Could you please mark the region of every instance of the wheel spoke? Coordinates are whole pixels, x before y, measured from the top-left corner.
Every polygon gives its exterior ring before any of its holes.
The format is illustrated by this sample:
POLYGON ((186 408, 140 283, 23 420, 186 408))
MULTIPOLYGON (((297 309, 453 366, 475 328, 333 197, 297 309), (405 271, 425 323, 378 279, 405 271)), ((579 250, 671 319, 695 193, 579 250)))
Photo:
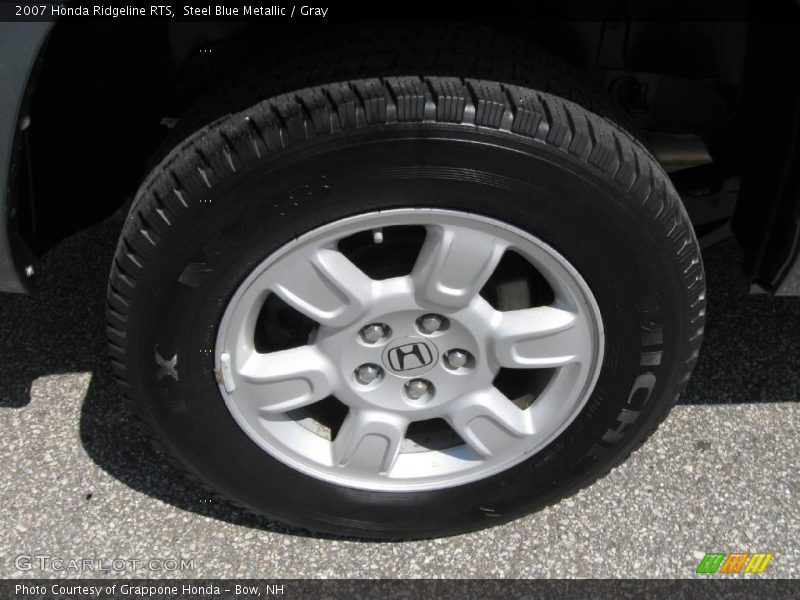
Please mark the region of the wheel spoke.
POLYGON ((584 321, 576 313, 555 307, 546 306, 521 310, 504 312, 493 334, 494 359, 503 367, 514 368, 551 368, 586 360, 591 350, 590 342, 591 338, 584 321))
POLYGON ((460 308, 466 306, 479 292, 494 271, 508 244, 504 241, 490 234, 457 226, 456 225, 428 227, 426 238, 412 273, 419 301, 426 300, 432 304, 449 308, 460 308))
POLYGON ((273 272, 277 283, 270 286, 273 292, 295 309, 321 324, 333 327, 341 327, 353 323, 364 314, 373 295, 375 282, 360 270, 343 253, 327 248, 315 248, 293 256, 292 260, 288 260, 276 265, 273 272))
POLYGON ((269 414, 282 413, 308 405, 323 399, 332 393, 336 377, 335 368, 326 357, 313 346, 305 346, 297 348, 264 354, 252 352, 237 373, 236 388, 245 390, 245 394, 257 402, 260 412, 269 414))
POLYGON ((407 422, 400 416, 378 411, 350 409, 333 443, 333 463, 352 472, 366 475, 385 474, 390 471, 395 461, 407 427, 407 422))
POLYGON ((496 388, 492 387, 468 395, 457 402, 450 408, 448 419, 453 428, 467 444, 480 455, 486 457, 501 453, 517 440, 533 435, 534 429, 530 412, 521 410, 496 388))

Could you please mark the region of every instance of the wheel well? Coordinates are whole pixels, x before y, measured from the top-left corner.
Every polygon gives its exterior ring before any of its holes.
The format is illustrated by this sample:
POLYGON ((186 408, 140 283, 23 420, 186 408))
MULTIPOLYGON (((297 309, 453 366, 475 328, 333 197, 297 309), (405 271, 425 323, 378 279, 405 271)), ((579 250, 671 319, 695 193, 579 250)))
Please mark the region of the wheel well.
MULTIPOLYGON (((227 74, 257 58, 268 57, 286 46, 323 33, 320 28, 272 30, 265 36, 263 26, 244 23, 162 23, 101 25, 69 21, 56 24, 40 61, 40 74, 31 100, 28 145, 30 203, 19 208, 22 233, 33 249, 40 253, 68 234, 106 218, 130 200, 152 157, 168 134, 170 126, 227 74)), ((622 22, 507 24, 484 27, 536 43, 568 62, 598 87, 604 88, 643 128, 718 137, 733 119, 729 109, 736 96, 739 57, 729 58, 742 38, 741 28, 702 24, 638 24, 622 22), (647 44, 654 35, 662 39, 681 38, 680 51, 667 44, 647 44), (673 107, 668 113, 663 110, 665 98, 673 107), (712 122, 711 130, 698 131, 712 122)), ((359 24, 358 35, 369 36, 372 25, 359 24)), ((730 152, 729 145, 721 144, 725 154, 730 152)), ((324 35, 331 36, 331 27, 325 27, 324 35)))

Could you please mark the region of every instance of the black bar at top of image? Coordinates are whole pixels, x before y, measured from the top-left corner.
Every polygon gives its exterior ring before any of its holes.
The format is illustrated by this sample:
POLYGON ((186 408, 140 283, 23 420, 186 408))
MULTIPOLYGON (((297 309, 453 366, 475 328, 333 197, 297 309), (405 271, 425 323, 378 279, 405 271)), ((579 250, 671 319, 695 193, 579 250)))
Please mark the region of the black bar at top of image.
POLYGON ((158 4, 132 0, 93 2, 70 0, 58 3, 29 0, 14 1, 0 0, 0 21, 10 22, 71 20, 93 22, 152 22, 229 21, 273 23, 306 22, 330 23, 335 22, 406 21, 515 22, 572 21, 602 21, 610 19, 625 18, 637 21, 670 21, 679 22, 702 21, 800 21, 800 0, 509 0, 499 3, 476 4, 462 0, 383 2, 348 2, 319 0, 311 3, 230 1, 218 2, 199 0, 188 2, 158 4), (325 9, 325 17, 318 14, 302 15, 303 6, 325 9), (244 15, 244 7, 260 8, 259 14, 244 15), (197 10, 187 11, 187 7, 203 10, 200 15, 197 10), (235 15, 224 9, 237 9, 235 15), (63 12, 53 7, 65 7, 63 12))
POLYGON ((737 579, 719 577, 706 579, 661 580, 371 580, 159 580, 135 579, 125 580, 103 579, 72 580, 68 579, 0 580, 0 598, 27 600, 99 599, 106 600, 149 598, 160 600, 211 600, 226 599, 249 600, 269 598, 366 599, 379 598, 383 600, 403 599, 408 600, 434 598, 438 600, 480 598, 485 599, 500 598, 507 600, 544 598, 551 599, 584 598, 621 600, 647 598, 667 598, 671 600, 724 598, 734 600, 760 597, 773 599, 796 598, 800 586, 793 580, 755 579, 737 579))

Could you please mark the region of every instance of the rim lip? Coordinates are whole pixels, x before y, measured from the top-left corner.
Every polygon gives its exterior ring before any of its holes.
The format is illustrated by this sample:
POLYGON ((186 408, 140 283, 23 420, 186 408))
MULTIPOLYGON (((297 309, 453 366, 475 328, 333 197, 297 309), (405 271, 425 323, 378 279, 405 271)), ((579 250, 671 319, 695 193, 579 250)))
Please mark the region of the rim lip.
MULTIPOLYGON (((383 483, 330 473, 325 465, 311 464, 311 460, 301 461, 272 444, 254 429, 247 416, 239 410, 236 402, 220 380, 218 388, 229 411, 245 434, 269 455, 292 469, 321 481, 363 491, 396 492, 410 492, 442 490, 483 480, 514 467, 543 450, 569 426, 582 411, 592 394, 602 369, 605 346, 605 335, 600 309, 586 281, 567 259, 551 246, 534 235, 516 226, 476 212, 452 209, 421 207, 407 207, 366 212, 337 219, 308 231, 284 244, 255 266, 239 285, 228 303, 218 326, 215 347, 215 369, 221 369, 220 359, 230 335, 228 326, 241 298, 273 264, 307 242, 336 230, 343 229, 342 238, 356 231, 346 231, 354 224, 365 221, 365 227, 400 225, 424 225, 426 221, 416 221, 424 216, 434 217, 438 215, 476 221, 511 233, 556 261, 572 279, 568 284, 570 291, 579 293, 579 300, 586 303, 584 314, 592 326, 592 363, 589 374, 568 416, 545 436, 535 438, 535 443, 511 459, 484 469, 470 469, 462 476, 449 474, 437 480, 420 482, 385 478, 383 483), (378 219, 387 218, 391 221, 393 217, 413 217, 407 222, 369 223, 378 219)), ((511 247, 537 267, 541 266, 515 244, 511 247)), ((542 273, 549 282, 554 274, 542 273)))

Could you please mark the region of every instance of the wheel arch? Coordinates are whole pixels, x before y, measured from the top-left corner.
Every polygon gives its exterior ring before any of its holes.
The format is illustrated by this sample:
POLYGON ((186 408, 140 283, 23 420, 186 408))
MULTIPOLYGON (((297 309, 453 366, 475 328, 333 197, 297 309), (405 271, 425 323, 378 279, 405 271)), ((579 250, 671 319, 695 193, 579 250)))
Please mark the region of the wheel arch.
MULTIPOLYGON (((180 118, 218 77, 294 40, 331 34, 328 28, 288 29, 264 39, 262 26, 236 22, 116 23, 112 26, 64 20, 55 24, 41 24, 49 33, 49 41, 39 49, 36 76, 27 81, 28 107, 14 118, 17 125, 25 115, 32 121, 24 142, 19 144, 17 167, 6 172, 10 175, 7 213, 16 210, 13 221, 7 223, 6 247, 1 246, 0 290, 24 291, 27 285, 21 270, 37 256, 67 235, 106 218, 128 202, 157 149, 161 146, 173 119, 180 118), (84 172, 87 162, 92 166, 88 176, 75 176, 84 172)), ((663 38, 680 34, 694 51, 664 53, 645 43, 654 25, 622 20, 584 23, 552 22, 489 25, 488 30, 517 37, 540 46, 590 76, 595 69, 615 69, 614 61, 635 58, 636 70, 735 80, 735 65, 725 57, 742 39, 732 31, 714 24, 661 24, 658 34, 663 38)), ((750 265, 771 239, 750 225, 737 232, 747 247, 750 265)), ((757 203, 747 199, 738 215, 755 210, 767 215, 782 199, 776 194, 766 198, 761 193, 757 203)), ((358 27, 364 37, 374 25, 363 24, 358 27)), ((785 264, 786 252, 769 253, 785 264)), ((751 267, 751 277, 759 278, 751 267)), ((6 25, 18 29, 21 24, 6 25)))
MULTIPOLYGON (((18 124, 24 116, 31 124, 16 156, 25 159, 21 169, 10 170, 18 216, 9 228, 28 247, 31 260, 71 233, 99 222, 127 204, 172 126, 209 87, 235 70, 299 38, 308 39, 332 35, 314 27, 281 32, 275 29, 265 42, 262 27, 239 22, 116 23, 112 25, 64 20, 42 24, 41 46, 29 59, 38 66, 34 76, 20 87, 20 98, 27 93, 25 106, 13 120, 18 124), (75 176, 84 172, 89 163, 89 176, 75 176), (70 196, 65 199, 65 185, 70 196)), ((568 60, 589 60, 596 33, 574 23, 557 26, 565 33, 555 37, 552 31, 544 37, 567 38, 568 60)), ((12 277, 1 289, 24 291, 26 286, 12 277)), ((7 28, 24 36, 20 24, 8 24, 7 28)), ((358 26, 361 33, 368 36, 370 25, 358 26)))

